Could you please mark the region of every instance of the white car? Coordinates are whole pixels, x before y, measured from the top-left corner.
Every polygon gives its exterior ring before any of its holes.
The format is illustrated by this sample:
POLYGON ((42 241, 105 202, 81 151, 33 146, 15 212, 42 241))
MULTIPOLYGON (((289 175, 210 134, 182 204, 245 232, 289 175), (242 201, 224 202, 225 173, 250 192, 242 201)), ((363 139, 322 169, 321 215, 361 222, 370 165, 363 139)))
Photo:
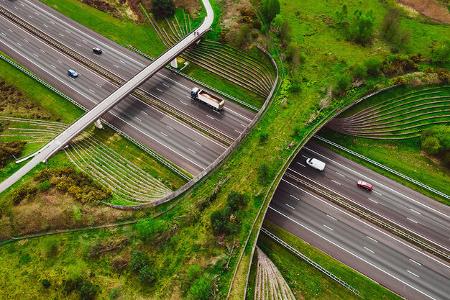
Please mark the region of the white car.
POLYGON ((319 171, 323 171, 325 168, 326 164, 323 162, 317 159, 313 158, 308 158, 306 161, 307 164, 313 168, 319 170, 319 171))

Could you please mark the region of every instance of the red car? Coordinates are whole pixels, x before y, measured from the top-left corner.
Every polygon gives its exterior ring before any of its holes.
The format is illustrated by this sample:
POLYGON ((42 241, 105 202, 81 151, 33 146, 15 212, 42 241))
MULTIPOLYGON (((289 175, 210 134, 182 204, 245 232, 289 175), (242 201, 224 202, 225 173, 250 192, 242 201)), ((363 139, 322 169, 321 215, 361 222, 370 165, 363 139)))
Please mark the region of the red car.
POLYGON ((358 180, 357 184, 358 186, 359 187, 368 191, 372 191, 373 189, 373 185, 369 183, 362 180, 358 180))

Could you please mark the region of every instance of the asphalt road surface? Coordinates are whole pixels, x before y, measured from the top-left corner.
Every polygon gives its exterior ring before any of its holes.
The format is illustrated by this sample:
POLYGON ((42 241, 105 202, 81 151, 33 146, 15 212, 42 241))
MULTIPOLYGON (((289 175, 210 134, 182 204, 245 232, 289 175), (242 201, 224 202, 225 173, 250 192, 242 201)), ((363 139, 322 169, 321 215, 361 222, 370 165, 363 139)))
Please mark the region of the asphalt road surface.
MULTIPOLYGON (((103 118, 133 138, 154 150, 167 159, 195 175, 199 173, 217 158, 226 148, 175 119, 144 103, 132 96, 128 96, 111 109, 103 118)), ((89 110, 112 93, 116 88, 105 79, 44 43, 5 18, 0 15, 0 50, 6 53, 24 65, 36 74, 75 100, 81 105, 89 110), (77 69, 82 75, 75 79, 68 77, 66 72, 70 68, 77 69)))
POLYGON ((294 171, 303 175, 345 197, 400 226, 407 229, 436 244, 450 252, 450 207, 442 204, 392 180, 339 155, 326 148, 310 142, 303 148, 290 168, 294 171), (305 164, 308 157, 316 158, 328 164, 323 172, 319 172, 305 164), (357 180, 363 180, 375 185, 371 193, 356 186, 357 180))
POLYGON ((187 36, 177 44, 168 50, 149 65, 95 106, 83 116, 65 130, 41 149, 37 153, 32 159, 12 175, 0 184, 0 193, 4 191, 41 162, 47 160, 53 154, 66 145, 73 138, 104 114, 112 108, 121 100, 131 93, 131 91, 137 87, 161 69, 173 59, 192 44, 196 42, 205 33, 209 30, 214 18, 213 10, 208 0, 202 0, 206 13, 205 19, 196 31, 187 36))
POLYGON ((320 197, 314 195, 296 186, 294 181, 283 179, 278 188, 270 205, 266 218, 272 222, 286 229, 312 245, 321 249, 330 255, 402 296, 409 299, 447 299, 450 294, 450 267, 438 259, 404 242, 400 239, 350 214, 320 197))
MULTIPOLYGON (((138 72, 151 63, 151 61, 101 36, 73 21, 38 1, 32 0, 11 1, 5 0, 0 0, 1 5, 61 43, 125 80, 129 80, 138 72), (104 51, 100 56, 92 53, 92 47, 99 47, 104 51)), ((154 97, 182 111, 191 117, 232 139, 237 138, 252 120, 255 113, 233 102, 226 101, 224 110, 219 114, 200 102, 190 101, 190 90, 197 84, 167 69, 163 69, 153 76, 140 87, 154 97)), ((79 71, 80 76, 84 76, 84 72, 79 71)))
MULTIPOLYGON (((325 252, 406 298, 415 299, 429 298, 436 299, 449 299, 450 291, 450 268, 449 264, 385 231, 349 213, 328 201, 306 190, 291 178, 284 176, 274 196, 267 214, 267 219, 295 234, 304 240, 321 249, 325 252)), ((449 245, 449 208, 391 180, 340 156, 325 148, 310 142, 300 152, 287 171, 299 176, 300 174, 320 184, 409 229, 448 249, 449 245), (306 165, 305 159, 311 157, 319 159, 328 164, 323 172, 317 171, 306 165), (359 178, 374 184, 374 192, 369 192, 359 189, 355 184, 359 178)))

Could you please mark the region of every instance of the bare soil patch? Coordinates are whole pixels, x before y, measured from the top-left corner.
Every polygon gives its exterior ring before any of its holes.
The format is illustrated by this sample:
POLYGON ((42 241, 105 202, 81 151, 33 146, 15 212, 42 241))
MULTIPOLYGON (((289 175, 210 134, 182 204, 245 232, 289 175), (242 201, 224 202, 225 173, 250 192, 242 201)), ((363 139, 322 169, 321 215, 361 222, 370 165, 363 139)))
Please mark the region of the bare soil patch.
POLYGON ((402 4, 410 7, 417 11, 423 15, 433 20, 441 23, 450 24, 450 14, 447 8, 442 4, 435 0, 396 0, 402 4))

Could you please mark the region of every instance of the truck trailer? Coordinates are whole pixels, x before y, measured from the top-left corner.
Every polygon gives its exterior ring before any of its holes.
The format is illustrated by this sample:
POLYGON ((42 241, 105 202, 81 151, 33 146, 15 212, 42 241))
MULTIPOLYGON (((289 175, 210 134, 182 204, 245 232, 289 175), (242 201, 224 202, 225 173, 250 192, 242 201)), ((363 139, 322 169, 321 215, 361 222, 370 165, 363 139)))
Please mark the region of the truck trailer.
POLYGON ((222 110, 224 106, 225 101, 224 100, 209 94, 205 91, 204 90, 197 87, 194 87, 191 91, 191 98, 198 101, 202 102, 208 105, 214 109, 218 111, 222 110))

